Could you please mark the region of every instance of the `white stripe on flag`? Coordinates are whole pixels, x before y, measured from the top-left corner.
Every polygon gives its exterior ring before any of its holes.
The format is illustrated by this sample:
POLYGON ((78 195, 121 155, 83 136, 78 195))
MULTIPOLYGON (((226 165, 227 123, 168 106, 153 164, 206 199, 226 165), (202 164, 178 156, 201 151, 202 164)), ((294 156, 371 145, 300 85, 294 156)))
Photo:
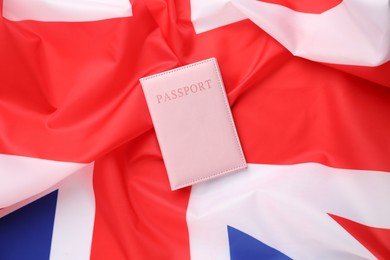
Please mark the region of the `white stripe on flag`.
POLYGON ((200 33, 204 32, 223 26, 246 19, 248 18, 236 8, 231 2, 231 0, 191 0, 191 19, 193 23, 196 33, 200 33))
POLYGON ((55 260, 65 260, 69 259, 80 260, 89 260, 90 254, 94 222, 95 208, 95 202, 92 179, 93 173, 93 163, 77 172, 62 182, 59 188, 56 211, 55 215, 52 240, 50 255, 50 259, 55 260))
POLYGON ((0 208, 5 208, 29 199, 39 194, 42 196, 53 190, 53 187, 58 183, 72 174, 83 168, 88 166, 88 164, 55 161, 19 156, 0 154, 0 208))
POLYGON ((217 0, 213 1, 203 0, 191 0, 191 17, 197 34, 234 22, 248 18, 255 23, 278 41, 294 55, 315 61, 339 64, 374 66, 380 65, 390 60, 390 8, 388 0, 344 0, 338 5, 320 14, 313 14, 298 12, 283 6, 260 1, 246 0, 217 0))
POLYGON ((45 21, 62 21, 66 22, 89 21, 93 21, 106 19, 132 16, 132 10, 130 0, 3 0, 3 16, 8 19, 14 21, 28 20, 45 21))
POLYGON ((192 189, 187 212, 187 219, 190 241, 191 259, 229 259, 229 250, 227 226, 233 227, 244 232, 294 259, 376 259, 373 255, 335 221, 327 213, 333 214, 369 226, 390 229, 390 205, 388 201, 390 197, 390 173, 386 172, 358 170, 337 169, 314 163, 304 163, 295 165, 249 165, 247 171, 225 176, 205 183, 194 185, 192 189))

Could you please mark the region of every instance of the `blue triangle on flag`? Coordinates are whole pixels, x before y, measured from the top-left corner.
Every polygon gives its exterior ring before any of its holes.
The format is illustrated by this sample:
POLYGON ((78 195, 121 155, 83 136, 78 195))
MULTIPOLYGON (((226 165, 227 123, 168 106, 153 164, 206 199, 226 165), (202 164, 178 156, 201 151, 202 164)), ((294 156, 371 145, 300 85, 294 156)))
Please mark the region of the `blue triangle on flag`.
POLYGON ((230 260, 249 260, 270 259, 283 260, 292 259, 287 256, 279 251, 269 246, 247 234, 241 231, 230 226, 228 226, 228 232, 230 252, 230 260))
POLYGON ((3 260, 30 259, 37 259, 44 260, 49 259, 53 227, 58 191, 55 191, 15 211, 1 218, 0 219, 0 259, 3 260))

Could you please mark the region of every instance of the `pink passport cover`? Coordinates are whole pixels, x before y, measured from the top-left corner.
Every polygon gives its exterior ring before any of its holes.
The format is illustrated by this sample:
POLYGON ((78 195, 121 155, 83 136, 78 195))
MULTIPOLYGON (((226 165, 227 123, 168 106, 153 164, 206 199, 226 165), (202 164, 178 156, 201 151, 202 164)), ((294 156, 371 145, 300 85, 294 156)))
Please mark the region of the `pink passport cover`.
POLYGON ((157 136, 172 190, 187 186, 225 174, 246 168, 246 163, 235 127, 216 59, 212 58, 140 79, 157 136))

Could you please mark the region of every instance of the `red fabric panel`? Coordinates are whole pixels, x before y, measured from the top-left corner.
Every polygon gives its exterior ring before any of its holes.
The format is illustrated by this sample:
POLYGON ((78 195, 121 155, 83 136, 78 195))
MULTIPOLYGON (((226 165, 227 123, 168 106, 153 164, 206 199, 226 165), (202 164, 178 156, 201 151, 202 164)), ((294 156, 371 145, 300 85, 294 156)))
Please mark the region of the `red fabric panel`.
POLYGON ((12 22, 3 19, 0 25, 1 43, 0 54, 3 64, 0 76, 1 94, 1 106, 0 128, 2 132, 2 142, 0 142, 0 152, 4 153, 66 161, 89 162, 105 154, 111 149, 137 136, 152 126, 138 79, 142 76, 151 72, 156 67, 169 67, 176 66, 178 62, 145 8, 139 8, 135 4, 134 9, 137 15, 133 17, 83 23, 39 22, 30 21, 12 22))
POLYGON ((182 189, 174 192, 170 191, 167 176, 155 134, 154 130, 150 130, 134 140, 110 153, 95 163, 94 180, 94 187, 96 199, 96 214, 93 241, 91 252, 91 259, 189 259, 189 241, 186 220, 186 210, 190 192, 190 188, 182 189))
POLYGON ((367 226, 335 215, 329 214, 332 218, 344 228, 348 232, 354 237, 365 247, 374 255, 380 260, 390 259, 390 229, 386 229, 367 226))
MULTIPOLYGON (((94 183, 96 198, 96 218, 91 259, 189 259, 188 235, 185 219, 185 214, 189 196, 189 188, 175 192, 170 191, 163 163, 138 78, 210 57, 218 58, 244 152, 249 163, 286 164, 308 162, 317 162, 334 167, 390 171, 390 135, 390 101, 389 62, 377 68, 321 64, 292 56, 286 49, 250 21, 246 20, 196 35, 190 21, 189 1, 132 1, 134 17, 83 23, 10 22, 0 17, 0 56, 4 65, 0 74, 0 152, 48 159, 81 162, 96 161, 94 183)), ((322 3, 320 11, 333 7, 337 2, 322 3)), ((313 9, 303 10, 298 11, 317 12, 313 9)))

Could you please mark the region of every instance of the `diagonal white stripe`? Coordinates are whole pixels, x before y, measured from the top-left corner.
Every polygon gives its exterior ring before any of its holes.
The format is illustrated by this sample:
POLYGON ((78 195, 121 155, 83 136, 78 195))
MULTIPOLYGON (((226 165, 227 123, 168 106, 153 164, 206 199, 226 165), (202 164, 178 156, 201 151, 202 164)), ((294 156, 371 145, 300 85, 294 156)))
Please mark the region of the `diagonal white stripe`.
POLYGON ((191 253, 192 259, 229 259, 229 249, 227 233, 227 225, 235 227, 295 259, 376 259, 373 255, 330 217, 328 213, 334 214, 370 226, 384 228, 390 228, 390 205, 388 201, 390 194, 390 173, 384 172, 337 169, 314 163, 303 164, 283 166, 279 165, 260 165, 250 164, 247 171, 223 177, 203 184, 195 185, 192 190, 187 213, 187 221, 189 229, 191 253))
POLYGON ((81 169, 88 166, 89 164, 64 162, 47 160, 28 157, 0 154, 0 208, 4 208, 25 200, 36 195, 48 190, 67 177, 81 169))
POLYGON ((246 0, 216 0, 211 2, 206 0, 197 1, 193 0, 191 4, 191 17, 197 34, 234 22, 248 18, 255 23, 278 41, 294 55, 315 61, 340 64, 371 66, 378 66, 390 60, 390 8, 388 0, 345 0, 335 7, 321 14, 312 14, 297 12, 281 5, 273 4, 260 1, 246 0))

